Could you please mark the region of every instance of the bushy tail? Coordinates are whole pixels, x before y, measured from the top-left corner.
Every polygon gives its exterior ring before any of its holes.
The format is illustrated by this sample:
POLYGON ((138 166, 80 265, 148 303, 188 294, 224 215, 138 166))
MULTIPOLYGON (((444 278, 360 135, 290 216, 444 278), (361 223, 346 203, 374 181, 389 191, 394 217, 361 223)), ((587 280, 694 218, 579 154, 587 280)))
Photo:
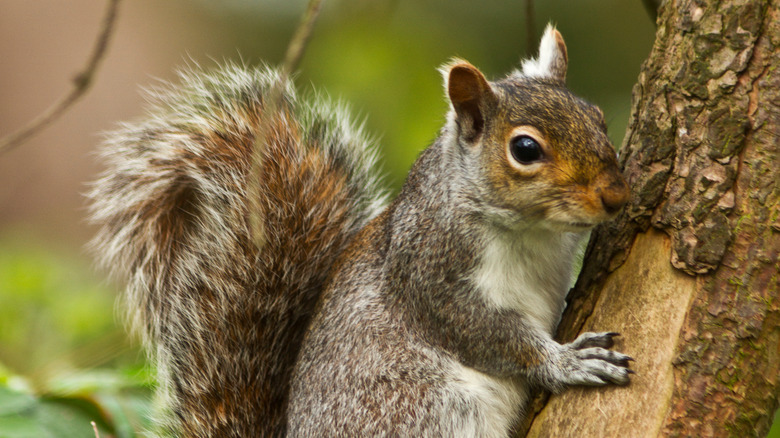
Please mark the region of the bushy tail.
POLYGON ((215 73, 182 73, 182 84, 153 92, 153 106, 144 121, 126 125, 110 135, 101 150, 107 168, 90 191, 92 219, 101 227, 93 243, 100 261, 128 285, 125 301, 133 327, 140 332, 157 368, 160 392, 164 406, 162 430, 181 436, 214 437, 283 436, 290 378, 306 326, 330 269, 350 238, 384 206, 384 196, 378 186, 371 143, 343 116, 343 111, 318 99, 302 100, 289 88, 280 111, 266 127, 260 177, 261 187, 258 202, 250 203, 248 186, 253 142, 264 113, 263 99, 278 76, 273 70, 229 66, 215 73), (251 214, 261 215, 264 245, 256 246, 249 230, 251 214))

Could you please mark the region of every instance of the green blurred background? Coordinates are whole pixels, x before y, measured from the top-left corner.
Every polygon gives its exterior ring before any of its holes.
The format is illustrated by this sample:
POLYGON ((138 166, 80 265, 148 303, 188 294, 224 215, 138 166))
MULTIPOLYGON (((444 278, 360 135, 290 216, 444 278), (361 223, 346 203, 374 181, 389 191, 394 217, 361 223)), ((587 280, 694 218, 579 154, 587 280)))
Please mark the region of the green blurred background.
MULTIPOLYGON (((102 134, 121 121, 142 116, 144 103, 139 87, 175 79, 177 69, 198 64, 206 69, 227 59, 248 64, 279 63, 306 3, 302 0, 124 0, 112 44, 95 83, 85 99, 45 131, 18 149, 0 156, 0 436, 91 436, 90 419, 96 420, 103 436, 130 436, 148 424, 150 373, 137 343, 127 337, 114 303, 118 287, 94 270, 85 245, 93 231, 86 222, 83 193, 100 168, 93 154, 102 134)), ((556 24, 566 40, 570 57, 568 80, 571 90, 604 108, 614 144, 621 144, 628 116, 631 89, 654 40, 654 25, 639 0, 535 1, 533 18, 525 15, 525 1, 405 0, 327 0, 295 80, 301 89, 315 88, 350 104, 353 112, 380 141, 387 183, 397 189, 415 156, 436 136, 447 108, 437 67, 455 56, 471 61, 490 77, 498 77, 516 67, 521 56, 530 56, 547 21, 556 24), (536 36, 532 49, 526 46, 529 19, 536 36)), ((69 88, 69 81, 83 66, 98 30, 105 3, 93 0, 4 0, 0 5, 0 134, 7 134, 33 117, 69 88)))

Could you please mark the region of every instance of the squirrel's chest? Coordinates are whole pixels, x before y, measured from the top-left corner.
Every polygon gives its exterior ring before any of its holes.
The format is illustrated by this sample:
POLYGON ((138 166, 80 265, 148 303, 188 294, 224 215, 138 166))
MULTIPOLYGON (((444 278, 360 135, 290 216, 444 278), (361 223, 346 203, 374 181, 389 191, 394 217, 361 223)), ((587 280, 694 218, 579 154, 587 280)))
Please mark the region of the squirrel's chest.
POLYGON ((493 239, 485 246, 471 280, 487 302, 499 308, 513 309, 527 316, 542 328, 552 333, 559 320, 571 277, 571 267, 577 240, 564 241, 560 239, 542 240, 522 240, 493 239))

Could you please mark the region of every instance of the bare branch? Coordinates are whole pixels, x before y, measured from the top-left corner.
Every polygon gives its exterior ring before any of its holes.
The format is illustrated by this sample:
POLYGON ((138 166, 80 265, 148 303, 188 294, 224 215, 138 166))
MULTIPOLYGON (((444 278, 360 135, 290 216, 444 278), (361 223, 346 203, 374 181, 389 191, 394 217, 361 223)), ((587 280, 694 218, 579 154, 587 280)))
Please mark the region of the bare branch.
POLYGON ((282 68, 283 75, 287 76, 297 68, 313 29, 316 20, 321 8, 322 0, 310 0, 300 23, 288 47, 282 68))
POLYGON ((278 79, 266 97, 263 110, 265 114, 261 119, 253 147, 253 161, 249 179, 249 193, 253 194, 250 198, 250 213, 249 218, 252 237, 257 247, 262 247, 265 242, 264 227, 260 206, 254 203, 263 197, 257 195, 261 186, 259 181, 262 164, 262 153, 269 139, 270 125, 276 117, 282 106, 284 91, 288 82, 290 74, 295 70, 302 57, 321 8, 322 0, 310 0, 299 24, 288 46, 278 79))
POLYGON ((58 118, 77 101, 84 95, 91 85, 99 64, 105 56, 109 41, 114 29, 119 4, 121 0, 109 0, 108 8, 103 20, 103 24, 90 57, 83 71, 73 79, 73 89, 66 95, 57 101, 46 110, 22 128, 0 140, 0 152, 6 152, 23 143, 58 118))

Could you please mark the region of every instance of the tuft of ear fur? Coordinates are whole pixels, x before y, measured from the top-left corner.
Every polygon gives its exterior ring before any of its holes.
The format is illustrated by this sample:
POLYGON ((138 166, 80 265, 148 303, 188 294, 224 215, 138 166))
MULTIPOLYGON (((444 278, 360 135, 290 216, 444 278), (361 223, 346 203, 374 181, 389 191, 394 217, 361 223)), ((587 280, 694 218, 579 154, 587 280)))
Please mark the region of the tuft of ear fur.
POLYGON ((457 59, 440 68, 445 77, 445 85, 450 101, 455 112, 457 124, 460 130, 460 135, 469 142, 473 142, 482 134, 487 111, 496 104, 497 98, 487 79, 476 67, 465 61, 457 59))
POLYGON ((548 24, 545 30, 540 44, 538 58, 526 60, 522 62, 522 75, 526 77, 531 77, 551 79, 562 84, 565 83, 566 72, 568 63, 568 59, 566 46, 561 34, 552 24, 548 24))

